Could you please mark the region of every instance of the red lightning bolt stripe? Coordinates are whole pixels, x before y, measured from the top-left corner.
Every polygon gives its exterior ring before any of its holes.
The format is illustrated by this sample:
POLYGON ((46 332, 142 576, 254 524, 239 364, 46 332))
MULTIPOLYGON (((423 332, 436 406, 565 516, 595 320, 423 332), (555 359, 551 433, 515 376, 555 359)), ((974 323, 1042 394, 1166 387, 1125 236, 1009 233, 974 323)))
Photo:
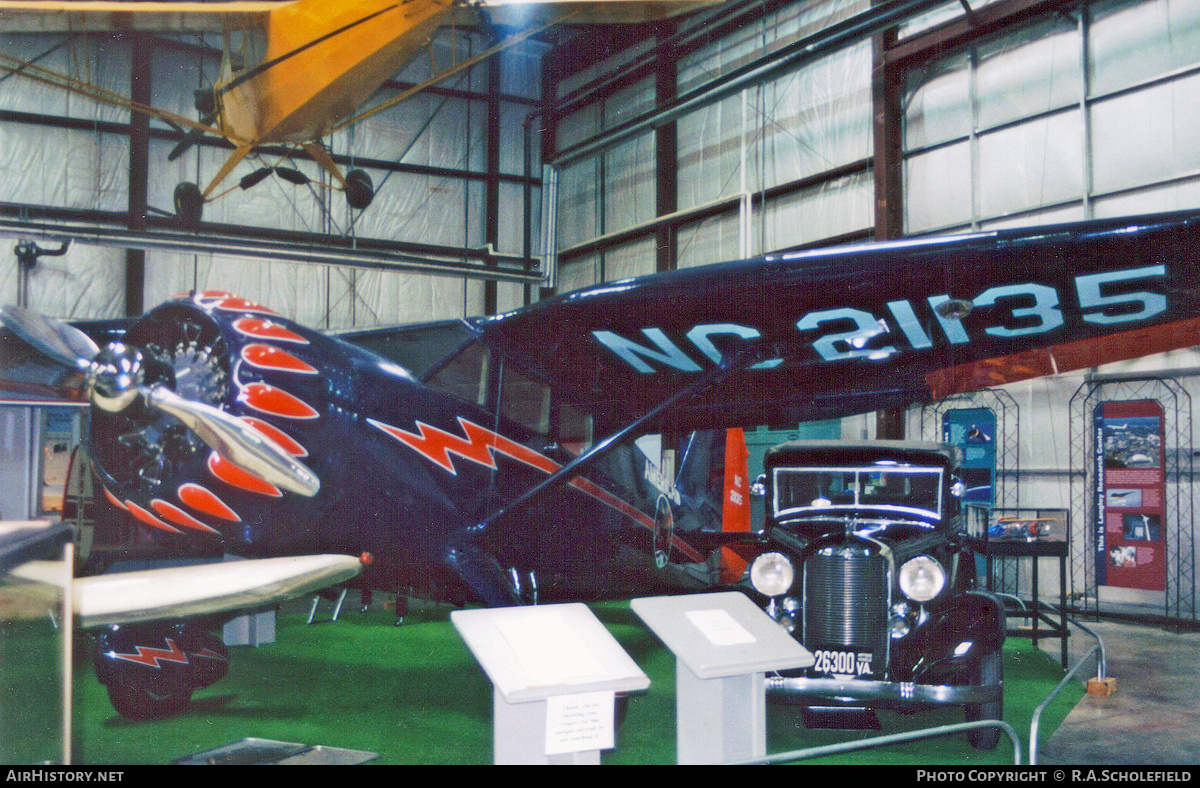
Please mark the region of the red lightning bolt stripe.
POLYGON ((370 423, 408 446, 453 475, 457 475, 457 470, 449 455, 454 454, 491 469, 497 469, 494 456, 498 453, 511 457, 546 473, 552 473, 561 467, 558 463, 522 445, 460 417, 458 422, 466 437, 462 438, 419 421, 416 424, 420 434, 415 434, 369 418, 370 423))
MULTIPOLYGON (((495 454, 502 454, 549 474, 563 467, 554 460, 459 416, 458 422, 465 436, 461 437, 419 421, 415 423, 420 434, 415 434, 373 419, 368 422, 400 441, 448 472, 457 476, 457 470, 450 455, 454 454, 487 468, 496 469, 495 454)), ((639 525, 652 531, 655 527, 654 519, 585 478, 576 476, 569 484, 633 520, 639 525)), ((672 537, 672 544, 694 561, 701 562, 705 559, 678 537, 672 537)))
POLYGON ((136 654, 123 654, 112 651, 107 654, 111 657, 156 668, 161 668, 161 662, 170 662, 182 664, 188 664, 187 656, 173 639, 165 638, 166 649, 162 649, 143 646, 135 646, 136 654))

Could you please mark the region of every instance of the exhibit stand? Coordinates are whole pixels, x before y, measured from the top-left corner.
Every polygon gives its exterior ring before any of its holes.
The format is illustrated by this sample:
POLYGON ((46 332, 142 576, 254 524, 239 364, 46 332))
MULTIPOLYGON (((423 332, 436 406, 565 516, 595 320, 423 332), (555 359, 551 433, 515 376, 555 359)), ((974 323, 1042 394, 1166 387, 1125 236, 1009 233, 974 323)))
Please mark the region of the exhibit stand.
POLYGON ((615 693, 645 690, 651 682, 594 615, 584 604, 572 604, 452 611, 451 622, 493 683, 494 764, 600 764, 600 751, 614 747, 615 693))
POLYGON ((632 600, 632 609, 676 656, 677 763, 682 764, 715 764, 764 756, 766 752, 765 672, 808 667, 814 663, 813 656, 746 596, 735 591, 699 595, 654 597, 632 600))

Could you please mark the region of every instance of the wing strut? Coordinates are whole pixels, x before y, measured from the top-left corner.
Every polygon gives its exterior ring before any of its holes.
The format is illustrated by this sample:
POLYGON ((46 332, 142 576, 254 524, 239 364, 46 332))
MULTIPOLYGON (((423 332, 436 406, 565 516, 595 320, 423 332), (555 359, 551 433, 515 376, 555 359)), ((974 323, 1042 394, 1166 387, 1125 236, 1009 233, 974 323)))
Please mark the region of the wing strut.
POLYGON ((488 527, 515 510, 525 506, 544 493, 576 477, 585 468, 600 459, 644 425, 683 399, 697 394, 709 386, 720 382, 730 375, 744 370, 766 358, 762 349, 749 348, 741 353, 727 356, 721 363, 686 386, 678 390, 625 426, 608 436, 528 490, 509 503, 499 508, 479 522, 472 530, 477 533, 485 532, 488 527))

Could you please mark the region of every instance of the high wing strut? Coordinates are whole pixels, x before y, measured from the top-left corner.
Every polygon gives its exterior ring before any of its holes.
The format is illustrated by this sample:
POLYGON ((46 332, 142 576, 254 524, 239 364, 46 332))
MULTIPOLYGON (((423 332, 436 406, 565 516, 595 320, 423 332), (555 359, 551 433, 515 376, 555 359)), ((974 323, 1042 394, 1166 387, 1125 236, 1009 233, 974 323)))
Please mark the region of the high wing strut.
POLYGON ((573 479, 584 469, 603 457, 640 428, 683 399, 697 394, 711 385, 719 383, 731 374, 745 370, 766 358, 762 348, 748 348, 740 353, 729 355, 719 364, 684 387, 678 390, 625 426, 603 439, 509 503, 499 508, 479 522, 473 531, 485 532, 488 527, 512 512, 528 504, 550 490, 573 479))

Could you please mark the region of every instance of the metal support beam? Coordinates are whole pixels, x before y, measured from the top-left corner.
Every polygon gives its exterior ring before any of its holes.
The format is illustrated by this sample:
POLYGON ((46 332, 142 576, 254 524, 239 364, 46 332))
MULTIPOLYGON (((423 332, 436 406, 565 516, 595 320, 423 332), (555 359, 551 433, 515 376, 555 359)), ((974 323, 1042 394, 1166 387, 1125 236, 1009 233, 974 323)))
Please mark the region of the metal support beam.
MULTIPOLYGON (((661 217, 675 213, 678 209, 677 190, 678 149, 677 124, 672 122, 659 127, 655 130, 656 199, 656 216, 661 217)), ((655 79, 656 105, 663 106, 674 100, 677 94, 677 60, 672 49, 662 44, 668 30, 660 30, 657 36, 659 43, 656 62, 655 79)), ((656 248, 656 271, 660 272, 672 270, 676 267, 678 229, 671 225, 658 226, 655 232, 656 248)))
MULTIPOLYGON (((128 205, 128 228, 135 232, 145 231, 147 225, 149 152, 149 115, 133 112, 131 116, 129 136, 128 205)), ((143 32, 134 32, 131 47, 130 90, 132 101, 146 105, 151 103, 152 58, 149 35, 143 32)), ((125 315, 140 316, 144 310, 145 250, 131 248, 126 250, 125 275, 125 315)))
POLYGON ((410 251, 404 248, 336 245, 318 236, 310 236, 310 243, 273 240, 267 233, 255 238, 192 233, 151 228, 140 232, 107 226, 37 222, 0 218, 0 237, 61 241, 70 239, 80 243, 121 248, 235 256, 259 260, 341 266, 377 270, 402 271, 499 281, 539 284, 545 280, 535 261, 515 256, 499 255, 483 250, 425 247, 410 251), (488 266, 483 262, 489 257, 500 265, 488 266))
MULTIPOLYGON (((500 184, 498 177, 500 169, 500 117, 501 57, 488 58, 486 67, 487 71, 486 177, 485 186, 485 242, 492 250, 499 247, 500 184)), ((484 315, 494 315, 498 309, 498 295, 495 280, 487 280, 484 286, 484 315)), ((495 265, 489 261, 485 261, 485 265, 495 265)))
POLYGON ((793 71, 803 64, 812 62, 866 37, 881 32, 940 4, 944 0, 887 0, 887 1, 796 41, 764 59, 752 62, 679 97, 667 105, 618 125, 605 133, 560 152, 554 162, 556 167, 589 156, 594 156, 645 132, 676 120, 690 113, 737 93, 745 87, 760 84, 793 71))

